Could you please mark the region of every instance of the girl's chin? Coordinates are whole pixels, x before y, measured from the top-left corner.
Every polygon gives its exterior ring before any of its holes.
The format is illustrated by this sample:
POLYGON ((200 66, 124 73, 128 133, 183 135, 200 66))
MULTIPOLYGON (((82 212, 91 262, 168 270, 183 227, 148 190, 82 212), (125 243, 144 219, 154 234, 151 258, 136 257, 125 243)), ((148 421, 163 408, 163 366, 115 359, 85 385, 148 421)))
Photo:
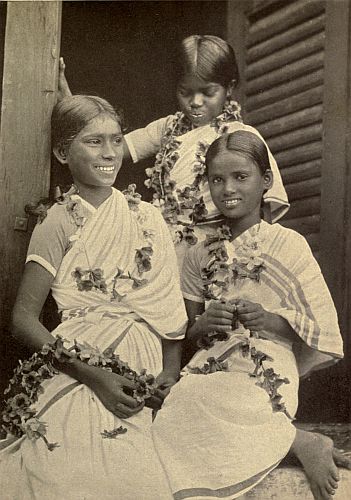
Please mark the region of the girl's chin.
POLYGON ((187 117, 195 128, 201 126, 207 125, 210 124, 211 120, 210 121, 207 117, 203 116, 197 118, 189 114, 186 114, 187 117))
POLYGON ((103 187, 113 186, 116 180, 117 176, 116 174, 112 175, 107 175, 105 177, 101 177, 98 179, 98 183, 103 187))

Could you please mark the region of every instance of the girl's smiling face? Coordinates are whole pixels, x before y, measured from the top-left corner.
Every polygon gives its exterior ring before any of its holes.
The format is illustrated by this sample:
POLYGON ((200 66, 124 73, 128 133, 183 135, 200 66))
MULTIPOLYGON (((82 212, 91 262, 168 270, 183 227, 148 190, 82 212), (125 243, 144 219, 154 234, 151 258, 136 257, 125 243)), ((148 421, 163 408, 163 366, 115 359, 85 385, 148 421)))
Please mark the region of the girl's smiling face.
POLYGON ((120 126, 112 117, 107 114, 101 114, 92 120, 77 134, 69 145, 63 148, 65 151, 54 150, 56 156, 61 163, 67 163, 73 178, 78 188, 83 187, 111 187, 114 183, 121 166, 123 157, 122 134, 120 126))
POLYGON ((231 91, 231 87, 227 89, 218 83, 205 81, 193 75, 186 75, 179 82, 177 90, 177 97, 181 110, 190 120, 195 127, 202 126, 208 124, 215 118, 222 113, 226 98, 230 96, 231 91))
POLYGON ((235 151, 222 150, 216 157, 212 158, 208 166, 208 178, 210 190, 213 202, 219 211, 228 219, 236 224, 240 224, 241 229, 245 230, 260 221, 261 200, 265 191, 271 187, 272 183, 272 173, 269 169, 263 174, 253 160, 242 154, 235 151))

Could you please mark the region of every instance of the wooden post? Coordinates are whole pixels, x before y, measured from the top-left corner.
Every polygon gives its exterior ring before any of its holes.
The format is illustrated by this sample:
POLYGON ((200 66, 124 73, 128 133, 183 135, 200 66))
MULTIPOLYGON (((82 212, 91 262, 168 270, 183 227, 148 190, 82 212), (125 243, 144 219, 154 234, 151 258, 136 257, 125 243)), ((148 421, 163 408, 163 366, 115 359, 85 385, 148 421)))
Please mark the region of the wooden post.
POLYGON ((8 1, 7 6, 7 20, 6 25, 0 139, 0 231, 1 238, 0 275, 0 332, 4 331, 7 326, 23 267, 29 236, 24 206, 28 203, 48 194, 50 163, 50 114, 56 98, 56 94, 61 22, 61 2, 57 1, 14 2, 8 1))
POLYGON ((351 88, 350 83, 350 48, 349 43, 350 21, 350 0, 329 0, 326 4, 326 30, 325 63, 323 134, 323 156, 321 176, 321 225, 320 230, 321 252, 320 259, 322 270, 333 296, 339 315, 340 324, 344 336, 346 352, 351 350, 350 337, 351 329, 350 318, 347 313, 347 306, 350 312, 350 295, 347 296, 346 278, 349 271, 351 258, 350 245, 346 246, 347 238, 350 242, 350 220, 346 216, 350 211, 350 188, 348 160, 350 156, 350 143, 348 138, 351 132, 349 117, 350 109, 349 97, 351 88))
POLYGON ((245 70, 246 62, 245 64, 246 46, 246 33, 248 22, 246 12, 251 3, 246 0, 229 0, 227 3, 227 30, 226 39, 232 46, 235 52, 239 69, 240 83, 235 92, 235 97, 242 106, 243 116, 245 115, 245 70))
MULTIPOLYGON (((348 117, 346 134, 346 154, 345 163, 346 161, 345 172, 346 176, 345 181, 345 202, 344 227, 345 249, 344 254, 345 276, 345 285, 343 307, 343 327, 345 330, 345 341, 348 358, 347 364, 349 373, 351 374, 351 67, 351 37, 349 37, 348 50, 349 63, 348 66, 348 101, 346 111, 348 117)), ((350 422, 351 420, 351 388, 349 385, 349 404, 350 422)), ((349 26, 349 31, 351 26, 351 5, 348 12, 349 26)), ((350 376, 350 383, 351 381, 351 375, 350 376)))

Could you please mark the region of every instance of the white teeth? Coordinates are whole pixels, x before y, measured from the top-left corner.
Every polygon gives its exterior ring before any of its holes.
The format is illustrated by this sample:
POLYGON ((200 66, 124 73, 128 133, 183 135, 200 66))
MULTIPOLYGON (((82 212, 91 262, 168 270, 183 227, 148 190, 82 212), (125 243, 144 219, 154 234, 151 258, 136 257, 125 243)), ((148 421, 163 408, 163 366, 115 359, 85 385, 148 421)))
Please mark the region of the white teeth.
POLYGON ((114 170, 114 166, 97 166, 95 167, 98 171, 99 170, 103 172, 113 172, 114 170))
POLYGON ((231 199, 233 200, 228 200, 224 202, 227 208, 228 207, 234 206, 239 203, 240 199, 231 199))

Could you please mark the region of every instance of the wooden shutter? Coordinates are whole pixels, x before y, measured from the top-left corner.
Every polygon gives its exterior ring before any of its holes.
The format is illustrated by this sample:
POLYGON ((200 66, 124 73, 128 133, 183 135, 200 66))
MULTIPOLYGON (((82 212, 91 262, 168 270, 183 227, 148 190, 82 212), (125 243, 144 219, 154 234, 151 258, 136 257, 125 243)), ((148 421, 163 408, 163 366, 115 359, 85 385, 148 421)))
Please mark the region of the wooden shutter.
POLYGON ((256 127, 267 141, 278 163, 291 205, 289 212, 280 223, 296 230, 305 236, 317 258, 319 254, 320 242, 321 170, 323 149, 322 138, 324 64, 325 26, 325 1, 296 0, 289 2, 285 1, 255 0, 247 13, 248 26, 246 32, 245 73, 245 122, 256 127))

